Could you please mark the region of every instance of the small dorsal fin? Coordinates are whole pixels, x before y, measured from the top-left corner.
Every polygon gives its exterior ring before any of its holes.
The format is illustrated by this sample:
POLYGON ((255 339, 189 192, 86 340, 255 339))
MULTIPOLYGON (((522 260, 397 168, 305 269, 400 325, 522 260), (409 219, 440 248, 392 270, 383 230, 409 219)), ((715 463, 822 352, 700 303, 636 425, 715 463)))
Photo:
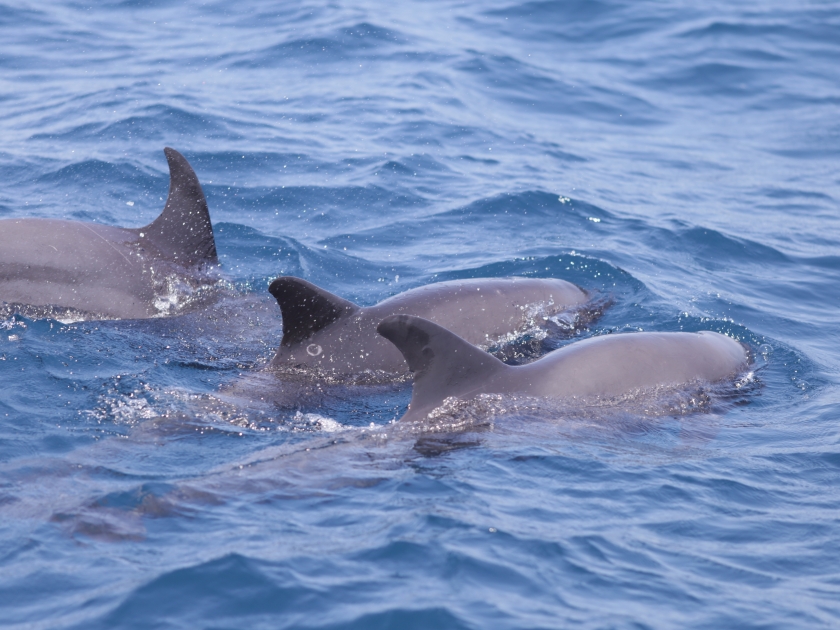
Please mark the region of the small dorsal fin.
POLYGON ((269 286, 269 291, 275 298, 280 306, 283 322, 283 335, 282 344, 288 346, 302 341, 335 321, 344 314, 356 311, 359 307, 355 304, 328 292, 300 278, 287 276, 275 279, 269 286))
POLYGON ((206 200, 197 176, 187 160, 177 150, 167 147, 164 150, 168 163, 170 172, 170 187, 168 197, 162 213, 149 225, 136 231, 142 234, 141 240, 148 239, 160 254, 175 261, 184 266, 198 265, 204 262, 218 263, 213 231, 206 200))
POLYGON ((377 331, 400 350, 414 375, 414 384, 409 415, 418 419, 441 404, 449 396, 461 397, 479 388, 489 379, 500 372, 512 368, 448 330, 426 319, 409 315, 394 315, 386 318, 378 325, 377 331))

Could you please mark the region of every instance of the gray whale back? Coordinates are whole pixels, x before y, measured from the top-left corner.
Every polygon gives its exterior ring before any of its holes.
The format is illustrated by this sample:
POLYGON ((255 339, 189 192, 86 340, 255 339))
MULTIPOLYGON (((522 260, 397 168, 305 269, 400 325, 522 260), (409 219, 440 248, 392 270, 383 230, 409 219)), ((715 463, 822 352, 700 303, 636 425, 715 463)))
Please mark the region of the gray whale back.
POLYGON ((522 395, 555 399, 593 399, 619 396, 641 390, 664 386, 682 386, 696 381, 715 382, 734 375, 748 365, 747 351, 738 341, 714 332, 686 333, 630 333, 601 336, 573 343, 527 365, 509 366, 482 352, 457 335, 426 319, 408 315, 386 317, 378 326, 377 331, 400 350, 414 373, 414 387, 410 407, 404 419, 421 420, 450 397, 468 400, 482 394, 522 395))
POLYGON ((0 220, 0 304, 18 311, 33 308, 67 310, 84 315, 85 319, 106 318, 145 318, 168 314, 159 301, 169 276, 194 279, 202 274, 206 265, 217 264, 215 243, 206 201, 197 176, 185 158, 173 149, 165 148, 170 172, 170 190, 163 212, 148 226, 132 229, 82 222, 34 218, 0 220))
POLYGON ((431 284, 401 293, 370 307, 362 307, 330 293, 302 279, 291 277, 281 277, 272 282, 269 289, 278 302, 283 318, 284 337, 270 365, 275 370, 306 368, 340 378, 370 372, 393 377, 407 374, 407 366, 401 353, 376 332, 377 324, 390 315, 403 314, 420 315, 454 331, 474 344, 488 346, 510 335, 538 325, 543 318, 571 308, 581 309, 589 300, 587 294, 577 286, 563 280, 522 278, 491 278, 453 281, 431 284))

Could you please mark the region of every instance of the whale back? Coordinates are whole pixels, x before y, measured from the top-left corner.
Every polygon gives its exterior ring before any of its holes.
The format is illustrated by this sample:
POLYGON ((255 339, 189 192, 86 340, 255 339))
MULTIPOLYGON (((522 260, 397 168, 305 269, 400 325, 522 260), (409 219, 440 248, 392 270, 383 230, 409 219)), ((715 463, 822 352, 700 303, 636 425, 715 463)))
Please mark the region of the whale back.
POLYGON ((615 397, 661 388, 682 387, 695 382, 715 383, 732 376, 749 365, 749 355, 745 346, 736 340, 715 332, 630 333, 597 337, 577 342, 555 351, 532 363, 520 366, 508 366, 447 330, 427 320, 415 316, 400 315, 385 318, 376 330, 400 350, 414 374, 414 389, 409 410, 403 418, 420 421, 449 397, 466 400, 481 394, 520 394, 558 400, 565 399, 592 400, 615 397))
POLYGON ((162 213, 150 224, 142 228, 130 230, 139 234, 141 245, 150 245, 164 258, 169 259, 184 267, 190 267, 206 263, 218 263, 216 247, 206 199, 196 174, 184 156, 174 149, 167 147, 164 150, 168 162, 170 173, 170 187, 168 197, 162 213))
POLYGON ((69 318, 145 318, 169 314, 173 291, 168 280, 176 277, 193 288, 213 283, 215 279, 200 264, 217 262, 215 245, 206 202, 194 171, 180 153, 168 147, 165 151, 170 169, 170 190, 164 209, 155 221, 143 228, 122 228, 95 223, 39 218, 6 219, 0 222, 0 312, 24 312, 40 317, 62 314, 69 318))
POLYGON ((377 328, 377 332, 390 341, 400 350, 414 375, 414 383, 411 404, 405 419, 422 419, 428 412, 437 407, 448 397, 462 397, 480 388, 489 381, 512 369, 488 353, 467 342, 450 331, 426 319, 409 315, 396 315, 385 318, 377 328))
POLYGON ((299 278, 287 276, 275 279, 269 286, 269 292, 275 297, 281 310, 283 325, 283 337, 280 345, 291 346, 307 339, 345 315, 351 314, 359 309, 357 305, 299 278))

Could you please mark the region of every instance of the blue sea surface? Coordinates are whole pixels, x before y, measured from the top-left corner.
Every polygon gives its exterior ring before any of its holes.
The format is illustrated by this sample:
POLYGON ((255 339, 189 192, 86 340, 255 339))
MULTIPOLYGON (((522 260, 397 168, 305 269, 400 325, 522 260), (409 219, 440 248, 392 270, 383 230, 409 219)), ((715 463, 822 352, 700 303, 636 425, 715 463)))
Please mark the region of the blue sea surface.
POLYGON ((638 0, 229 2, 0 0, 0 219, 44 216, 135 228, 149 223, 162 209, 170 180, 162 148, 175 147, 193 164, 206 193, 228 289, 214 306, 169 319, 64 323, 15 315, 0 320, 0 627, 17 629, 208 628, 837 628, 840 622, 840 8, 836 1, 690 2, 638 0), (602 317, 577 331, 577 338, 626 331, 718 330, 749 344, 756 360, 741 392, 652 409, 635 406, 586 415, 492 412, 450 431, 426 433, 395 424, 410 399, 410 384, 353 388, 287 408, 255 394, 275 386, 262 371, 282 337, 282 320, 266 285, 281 274, 297 275, 364 305, 438 280, 515 275, 567 279, 610 302, 602 317))

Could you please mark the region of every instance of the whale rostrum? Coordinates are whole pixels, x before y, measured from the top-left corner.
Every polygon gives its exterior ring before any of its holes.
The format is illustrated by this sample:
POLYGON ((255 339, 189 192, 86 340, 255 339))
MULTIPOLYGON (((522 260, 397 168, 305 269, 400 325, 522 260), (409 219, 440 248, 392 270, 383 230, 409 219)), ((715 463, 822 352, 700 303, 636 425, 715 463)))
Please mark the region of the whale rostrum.
POLYGON ((282 313, 283 339, 269 367, 276 370, 301 368, 336 377, 371 372, 394 376, 408 374, 407 366, 400 352, 375 332, 377 325, 387 316, 399 314, 421 315, 457 332, 473 344, 489 346, 514 333, 521 332, 542 323, 545 318, 567 310, 584 308, 589 302, 587 294, 574 284, 557 279, 513 278, 491 278, 450 281, 431 284, 400 293, 371 307, 362 307, 299 278, 279 277, 270 284, 269 291, 277 300, 282 313))
POLYGON ((518 395, 559 400, 591 400, 621 396, 636 391, 665 386, 683 386, 697 381, 716 382, 734 376, 748 365, 747 349, 739 342, 722 334, 707 331, 696 333, 674 332, 666 333, 644 332, 606 335, 575 342, 526 365, 508 366, 437 323, 411 315, 396 315, 385 318, 378 326, 378 332, 398 348, 414 375, 411 403, 402 420, 421 421, 448 398, 471 400, 482 394, 518 395))
POLYGON ((174 149, 165 148, 170 174, 169 194, 162 213, 150 224, 141 228, 123 228, 78 221, 32 218, 0 220, 0 308, 23 312, 73 312, 80 319, 146 318, 170 314, 177 309, 177 296, 172 293, 173 278, 179 287, 202 285, 205 272, 218 262, 212 227, 205 197, 195 172, 185 158, 174 149))

